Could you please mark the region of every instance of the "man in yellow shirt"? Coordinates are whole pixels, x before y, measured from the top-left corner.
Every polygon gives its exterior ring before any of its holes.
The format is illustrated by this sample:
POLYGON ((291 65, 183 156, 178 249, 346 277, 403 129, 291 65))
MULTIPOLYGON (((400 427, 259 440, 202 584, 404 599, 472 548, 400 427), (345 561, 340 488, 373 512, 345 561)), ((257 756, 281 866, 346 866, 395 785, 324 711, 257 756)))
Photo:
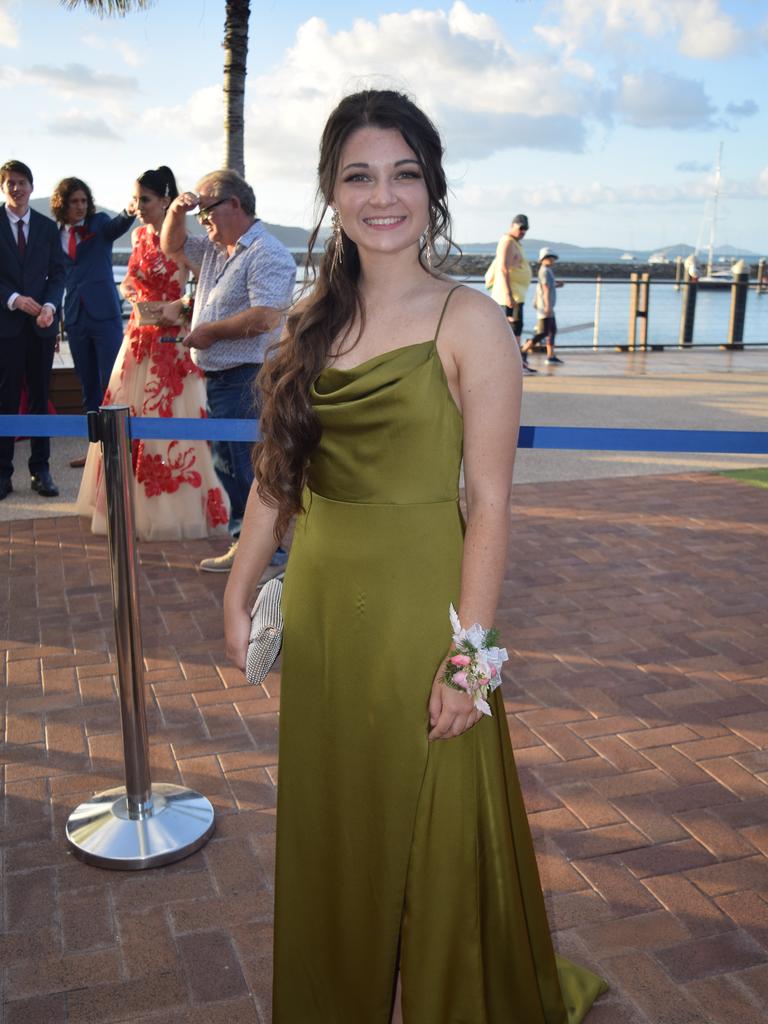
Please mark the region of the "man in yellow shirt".
MULTIPOLYGON (((528 287, 532 277, 531 267, 523 251, 522 242, 529 228, 528 217, 524 214, 517 214, 513 219, 509 229, 498 242, 494 264, 492 291, 492 298, 503 307, 516 341, 520 346, 523 329, 523 308, 528 287)), ((524 371, 529 375, 537 372, 527 365, 527 355, 523 354, 524 371)))

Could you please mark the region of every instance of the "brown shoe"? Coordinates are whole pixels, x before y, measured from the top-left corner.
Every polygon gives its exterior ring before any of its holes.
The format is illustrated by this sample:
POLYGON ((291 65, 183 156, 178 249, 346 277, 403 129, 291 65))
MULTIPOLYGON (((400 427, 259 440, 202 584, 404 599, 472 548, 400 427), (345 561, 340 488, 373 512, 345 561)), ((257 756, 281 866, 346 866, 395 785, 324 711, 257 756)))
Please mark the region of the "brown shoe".
POLYGON ((86 457, 81 457, 70 460, 69 464, 71 468, 83 468, 86 463, 86 457))

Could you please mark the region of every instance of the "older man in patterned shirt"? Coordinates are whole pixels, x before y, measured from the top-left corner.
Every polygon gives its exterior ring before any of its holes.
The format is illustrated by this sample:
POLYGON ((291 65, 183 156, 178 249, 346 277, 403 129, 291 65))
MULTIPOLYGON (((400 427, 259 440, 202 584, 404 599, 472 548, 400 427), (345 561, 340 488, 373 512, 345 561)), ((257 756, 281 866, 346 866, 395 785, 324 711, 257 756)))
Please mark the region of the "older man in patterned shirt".
MULTIPOLYGON (((254 384, 269 345, 278 338, 281 320, 291 302, 297 269, 293 255, 256 219, 254 191, 236 171, 222 170, 205 175, 197 185, 197 194, 185 191, 171 203, 163 225, 160 244, 168 257, 182 252, 198 278, 191 329, 185 340, 192 357, 206 377, 209 416, 213 418, 259 418, 259 399, 254 384), (207 238, 187 235, 184 215, 198 206, 197 216, 207 231, 207 238)), ((250 442, 218 441, 213 443, 215 467, 231 500, 230 532, 234 543, 224 556, 202 560, 200 569, 224 573, 232 567, 248 495, 253 479, 250 442)), ((280 574, 287 555, 279 548, 264 579, 280 574)))

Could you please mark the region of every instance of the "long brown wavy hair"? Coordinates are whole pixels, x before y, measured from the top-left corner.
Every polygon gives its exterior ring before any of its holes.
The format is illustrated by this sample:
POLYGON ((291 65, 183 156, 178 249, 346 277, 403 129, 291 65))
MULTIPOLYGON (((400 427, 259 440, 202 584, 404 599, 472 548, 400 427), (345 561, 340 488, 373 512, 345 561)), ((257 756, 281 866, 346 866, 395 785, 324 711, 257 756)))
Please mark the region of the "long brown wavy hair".
POLYGON ((95 206, 92 192, 88 184, 78 177, 68 177, 61 180, 57 185, 50 198, 50 207, 54 218, 60 225, 65 223, 68 203, 74 193, 79 190, 85 193, 87 201, 87 207, 85 219, 87 221, 95 214, 95 206))
POLYGON ((313 290, 287 318, 286 329, 279 345, 268 353, 258 379, 263 401, 261 423, 262 439, 254 451, 254 466, 258 492, 265 504, 278 510, 274 536, 280 540, 292 516, 303 510, 302 499, 311 455, 320 440, 321 426, 310 400, 310 388, 327 364, 335 341, 340 338, 352 348, 357 343, 365 325, 365 313, 359 290, 360 262, 356 244, 342 231, 343 260, 334 263, 334 234, 329 235, 315 272, 312 256, 324 217, 332 201, 342 150, 349 137, 363 126, 397 130, 416 155, 422 171, 429 198, 429 224, 420 244, 419 261, 427 273, 446 262, 453 245, 450 236, 450 215, 446 204, 447 184, 442 164, 443 148, 437 129, 426 115, 404 94, 391 90, 366 90, 345 97, 330 115, 321 138, 318 177, 316 224, 309 239, 306 266, 313 290), (356 318, 361 327, 356 337, 347 337, 356 318), (434 252, 431 265, 427 257, 434 252))

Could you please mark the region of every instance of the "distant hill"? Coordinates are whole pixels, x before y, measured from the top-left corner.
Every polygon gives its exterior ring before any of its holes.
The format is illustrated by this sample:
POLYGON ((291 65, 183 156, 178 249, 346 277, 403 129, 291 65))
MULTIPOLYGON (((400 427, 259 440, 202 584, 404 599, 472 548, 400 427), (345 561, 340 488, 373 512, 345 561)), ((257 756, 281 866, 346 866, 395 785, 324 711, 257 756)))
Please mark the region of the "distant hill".
MULTIPOLYGON (((561 259, 576 262, 586 261, 617 262, 627 250, 609 247, 593 247, 542 239, 526 238, 523 246, 526 257, 530 259, 536 259, 540 248, 546 246, 557 252, 561 259)), ((637 262, 641 262, 654 253, 663 252, 670 260, 680 256, 685 257, 695 251, 693 246, 682 243, 672 245, 663 245, 652 249, 630 250, 637 262)), ((497 241, 487 243, 461 243, 462 251, 468 254, 492 254, 496 252, 497 241)), ((729 245, 715 246, 714 252, 716 256, 736 256, 749 257, 757 259, 759 254, 729 245)))
MULTIPOLYGON (((612 263, 619 262, 625 250, 611 247, 593 247, 542 239, 526 238, 524 244, 525 256, 531 260, 537 260, 540 248, 547 246, 557 253, 563 261, 612 263)), ((301 227, 272 224, 265 221, 264 226, 289 249, 305 250, 309 237, 309 231, 301 227)), ((636 262, 643 262, 653 253, 662 252, 672 261, 678 256, 685 257, 694 251, 694 247, 683 243, 644 250, 631 250, 636 262)), ((497 241, 483 243, 460 243, 464 254, 491 255, 496 251, 497 241)), ((715 247, 715 257, 745 257, 755 259, 759 258, 759 254, 729 245, 715 247)), ((37 211, 50 217, 50 197, 32 198, 31 205, 37 211)), ((187 229, 192 236, 204 235, 205 231, 194 216, 188 216, 187 229)), ((114 245, 117 250, 130 250, 130 230, 120 237, 114 245)), ((113 217, 116 211, 98 207, 102 211, 113 217)), ((322 229, 320 243, 327 237, 327 229, 322 229)))
MULTIPOLYGON (((587 251, 591 254, 598 254, 606 260, 618 260, 624 250, 608 247, 587 247, 550 240, 527 237, 523 246, 526 256, 531 259, 537 258, 540 248, 547 246, 563 256, 567 254, 571 258, 578 258, 578 254, 587 251)), ((495 253, 499 240, 487 243, 460 243, 462 251, 468 254, 475 253, 480 254, 495 253)))

